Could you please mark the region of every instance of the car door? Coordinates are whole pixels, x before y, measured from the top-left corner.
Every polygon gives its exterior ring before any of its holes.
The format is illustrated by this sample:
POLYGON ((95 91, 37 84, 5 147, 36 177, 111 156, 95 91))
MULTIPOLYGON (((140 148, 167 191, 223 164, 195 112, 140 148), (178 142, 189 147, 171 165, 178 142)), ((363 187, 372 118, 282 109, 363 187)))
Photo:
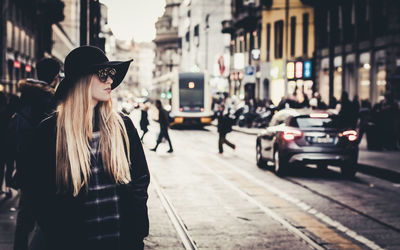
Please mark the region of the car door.
POLYGON ((276 141, 276 136, 282 130, 285 125, 285 121, 291 116, 291 113, 286 110, 282 110, 275 114, 272 119, 270 123, 270 126, 266 128, 266 131, 262 134, 261 139, 262 154, 263 158, 267 159, 268 160, 273 160, 274 149, 274 145, 276 141))

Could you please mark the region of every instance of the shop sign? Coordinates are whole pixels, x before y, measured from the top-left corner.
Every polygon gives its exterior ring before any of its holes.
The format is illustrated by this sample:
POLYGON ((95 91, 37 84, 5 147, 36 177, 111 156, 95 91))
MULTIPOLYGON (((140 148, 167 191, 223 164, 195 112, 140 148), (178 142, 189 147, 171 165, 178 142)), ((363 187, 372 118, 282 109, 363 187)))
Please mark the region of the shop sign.
POLYGON ((304 64, 304 78, 311 78, 312 72, 312 65, 311 61, 305 61, 304 64))
POLYGON ((302 78, 303 76, 303 62, 299 61, 298 60, 295 64, 295 77, 298 78, 302 78))
POLYGON ((14 68, 19 68, 17 69, 21 68, 21 62, 17 60, 15 60, 14 63, 14 68))
POLYGON ((271 64, 270 75, 272 80, 278 79, 282 79, 284 75, 283 74, 283 70, 284 64, 282 60, 277 60, 279 61, 273 61, 271 64))
POLYGON ((251 52, 251 53, 253 60, 259 60, 260 58, 260 50, 258 49, 253 49, 251 52))
POLYGON ((252 65, 248 66, 246 66, 245 69, 245 75, 254 75, 255 69, 256 68, 252 65))
POLYGON ((294 62, 288 62, 286 66, 287 78, 289 79, 293 79, 295 75, 295 67, 294 62))
POLYGON ((26 73, 27 72, 31 72, 31 66, 30 65, 26 65, 25 68, 26 73))
POLYGON ((234 69, 239 70, 245 69, 244 68, 245 58, 243 53, 235 53, 234 56, 234 69))

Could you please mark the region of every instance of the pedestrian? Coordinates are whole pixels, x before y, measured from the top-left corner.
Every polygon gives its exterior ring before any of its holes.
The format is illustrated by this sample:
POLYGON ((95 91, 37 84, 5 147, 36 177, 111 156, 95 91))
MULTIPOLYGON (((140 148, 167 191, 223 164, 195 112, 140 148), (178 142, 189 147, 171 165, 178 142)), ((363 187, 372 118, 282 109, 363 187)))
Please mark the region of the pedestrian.
POLYGON ((27 168, 35 168, 36 166, 28 162, 24 162, 27 156, 25 152, 29 151, 28 145, 30 144, 39 123, 53 112, 55 107, 53 98, 54 92, 54 83, 58 81, 58 77, 60 66, 56 60, 51 58, 46 58, 39 61, 36 65, 37 73, 39 80, 29 79, 24 79, 18 82, 18 88, 21 94, 18 107, 10 108, 14 113, 8 127, 9 157, 8 165, 14 165, 15 161, 16 172, 13 177, 13 187, 21 189, 17 218, 16 229, 14 237, 14 250, 23 250, 28 249, 28 239, 31 232, 33 231, 35 223, 33 216, 33 211, 29 207, 26 194, 27 190, 26 184, 28 181, 27 168))
POLYGON ((233 149, 236 149, 236 146, 232 143, 226 139, 226 135, 230 132, 232 131, 232 120, 229 116, 229 114, 224 114, 225 107, 221 104, 218 111, 214 114, 214 120, 216 117, 218 121, 218 125, 217 125, 219 137, 218 144, 219 153, 223 155, 223 146, 224 142, 226 144, 233 149))
POLYGON ((148 116, 148 111, 149 107, 145 101, 142 105, 141 110, 141 116, 140 123, 140 127, 143 132, 143 133, 140 139, 141 139, 142 143, 143 141, 144 136, 148 131, 148 127, 149 123, 148 116))
POLYGON ((57 104, 56 112, 39 124, 32 147, 30 161, 37 167, 30 172, 29 197, 38 226, 35 231, 31 248, 48 250, 53 249, 63 250, 114 249, 118 250, 143 249, 143 240, 148 234, 147 193, 150 177, 143 149, 137 131, 129 117, 114 112, 110 92, 122 82, 132 60, 123 62, 109 61, 103 51, 94 46, 82 46, 71 51, 65 59, 65 77, 59 84, 55 93, 57 104))
MULTIPOLYGON (((359 110, 358 117, 358 143, 361 143, 364 133, 368 131, 368 127, 371 120, 371 104, 368 99, 366 99, 361 101, 361 106, 359 110)), ((368 139, 367 142, 368 144, 368 139)))
POLYGON ((358 110, 356 114, 355 111, 354 104, 349 100, 347 92, 343 91, 342 94, 340 104, 340 110, 338 115, 340 123, 342 128, 348 128, 355 129, 358 115, 358 110))
POLYGON ((168 133, 169 125, 169 118, 166 110, 164 109, 160 100, 156 100, 155 105, 158 110, 159 119, 155 121, 159 122, 160 126, 160 131, 156 142, 156 146, 152 149, 150 150, 156 152, 157 148, 161 142, 164 137, 168 142, 169 144, 169 149, 167 152, 172 154, 173 150, 173 149, 171 141, 168 133))

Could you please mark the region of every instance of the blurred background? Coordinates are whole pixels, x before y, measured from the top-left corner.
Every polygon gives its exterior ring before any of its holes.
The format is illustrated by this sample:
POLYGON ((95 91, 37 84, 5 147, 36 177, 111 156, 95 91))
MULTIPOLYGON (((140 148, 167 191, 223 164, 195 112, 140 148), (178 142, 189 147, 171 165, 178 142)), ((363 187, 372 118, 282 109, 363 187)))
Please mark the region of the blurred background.
POLYGON ((369 100, 373 106, 387 97, 398 101, 400 94, 400 24, 399 20, 400 6, 396 0, 334 0, 328 1, 306 0, 164 0, 141 1, 103 0, 3 0, 0 7, 0 90, 9 93, 18 93, 17 82, 22 78, 35 77, 35 64, 41 57, 54 57, 62 63, 68 52, 75 47, 87 44, 98 46, 106 52, 110 60, 125 60, 133 57, 135 61, 116 95, 119 100, 133 101, 137 98, 162 99, 166 105, 171 105, 173 80, 178 72, 200 72, 206 74, 210 95, 216 99, 223 95, 245 102, 251 99, 256 103, 270 101, 277 106, 283 97, 299 90, 310 97, 316 92, 320 93, 322 100, 329 105, 340 99, 342 91, 347 91, 351 100, 356 96, 360 101, 369 100))

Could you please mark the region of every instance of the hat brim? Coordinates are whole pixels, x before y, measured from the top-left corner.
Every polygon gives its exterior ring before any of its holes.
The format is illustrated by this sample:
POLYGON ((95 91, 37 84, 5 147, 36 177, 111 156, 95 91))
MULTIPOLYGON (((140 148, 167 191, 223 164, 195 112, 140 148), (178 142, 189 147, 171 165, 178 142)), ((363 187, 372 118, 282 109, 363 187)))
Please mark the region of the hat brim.
MULTIPOLYGON (((130 64, 133 60, 132 58, 131 60, 127 61, 110 61, 99 64, 93 65, 89 71, 93 71, 104 67, 111 67, 116 69, 116 74, 113 80, 113 82, 110 89, 114 89, 120 85, 120 84, 123 80, 129 68, 130 64)), ((54 97, 56 101, 58 101, 64 98, 68 90, 71 86, 71 81, 75 80, 77 79, 73 79, 66 77, 59 83, 55 92, 55 96, 54 97)))

